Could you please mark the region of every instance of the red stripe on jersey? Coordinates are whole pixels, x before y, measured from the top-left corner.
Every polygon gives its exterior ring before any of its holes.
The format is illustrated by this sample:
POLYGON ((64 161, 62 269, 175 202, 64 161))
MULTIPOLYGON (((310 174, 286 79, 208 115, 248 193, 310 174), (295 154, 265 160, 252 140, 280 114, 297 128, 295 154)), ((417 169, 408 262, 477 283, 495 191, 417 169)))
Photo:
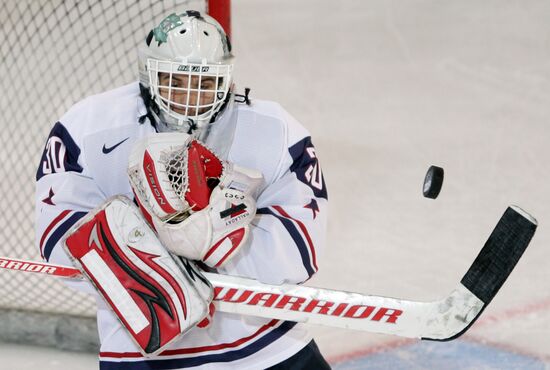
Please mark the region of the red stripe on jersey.
MULTIPOLYGON (((199 347, 168 350, 164 351, 158 355, 159 357, 164 356, 168 356, 188 354, 196 354, 202 352, 214 351, 233 348, 237 347, 255 338, 281 321, 274 319, 261 327, 253 334, 230 343, 224 343, 216 345, 212 345, 199 347)), ((141 358, 145 357, 141 353, 133 352, 125 352, 121 353, 113 352, 100 352, 100 358, 141 358)))
POLYGON ((297 223, 300 229, 306 238, 308 243, 308 245, 312 259, 312 261, 315 271, 319 271, 317 266, 315 249, 314 244, 309 234, 305 225, 300 221, 292 217, 280 206, 273 206, 273 208, 279 212, 282 216, 293 221, 297 223))
POLYGON ((39 244, 40 252, 43 259, 44 259, 43 251, 43 247, 46 237, 55 226, 72 210, 64 210, 51 222, 43 233, 39 244))

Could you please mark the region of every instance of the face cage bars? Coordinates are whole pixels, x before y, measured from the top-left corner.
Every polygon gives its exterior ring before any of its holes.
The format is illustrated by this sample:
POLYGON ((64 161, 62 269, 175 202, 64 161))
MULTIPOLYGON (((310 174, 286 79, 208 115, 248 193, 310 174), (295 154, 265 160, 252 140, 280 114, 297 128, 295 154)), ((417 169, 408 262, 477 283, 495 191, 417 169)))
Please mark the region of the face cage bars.
POLYGON ((178 121, 190 119, 197 120, 209 120, 217 110, 223 103, 228 93, 230 76, 232 69, 232 65, 224 65, 182 64, 177 62, 163 61, 148 58, 147 63, 150 84, 151 94, 157 97, 159 107, 163 110, 170 116, 178 119, 178 121), (172 87, 172 83, 174 74, 179 74, 187 77, 187 87, 172 87), (203 77, 213 77, 215 82, 214 89, 203 89, 200 87, 203 81, 203 77), (184 104, 173 99, 173 91, 180 91, 185 94, 185 104, 184 104), (159 73, 169 73, 169 78, 168 85, 160 85, 159 73), (211 92, 214 96, 212 102, 205 104, 201 104, 201 97, 211 92), (168 92, 168 98, 161 96, 161 89, 166 89, 168 92), (190 105, 191 97, 193 93, 197 95, 195 100, 195 104, 190 105), (173 107, 185 109, 185 113, 179 113, 174 110, 173 107), (198 82, 194 89, 193 76, 198 76, 198 82), (191 109, 195 110, 194 115, 189 115, 191 109), (207 107, 207 112, 199 112, 207 107))

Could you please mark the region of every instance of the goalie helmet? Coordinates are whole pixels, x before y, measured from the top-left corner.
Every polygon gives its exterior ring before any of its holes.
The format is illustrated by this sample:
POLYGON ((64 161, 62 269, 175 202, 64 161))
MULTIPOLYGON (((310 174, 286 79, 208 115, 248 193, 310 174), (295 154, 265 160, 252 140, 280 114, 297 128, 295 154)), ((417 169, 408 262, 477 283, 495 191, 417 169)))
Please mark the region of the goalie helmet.
POLYGON ((149 111, 159 124, 159 131, 175 131, 192 133, 196 130, 200 131, 214 121, 216 117, 225 107, 229 99, 232 82, 232 57, 230 43, 220 24, 213 18, 195 11, 189 11, 179 14, 173 13, 161 21, 159 25, 151 30, 144 43, 139 48, 139 76, 145 101, 149 111))

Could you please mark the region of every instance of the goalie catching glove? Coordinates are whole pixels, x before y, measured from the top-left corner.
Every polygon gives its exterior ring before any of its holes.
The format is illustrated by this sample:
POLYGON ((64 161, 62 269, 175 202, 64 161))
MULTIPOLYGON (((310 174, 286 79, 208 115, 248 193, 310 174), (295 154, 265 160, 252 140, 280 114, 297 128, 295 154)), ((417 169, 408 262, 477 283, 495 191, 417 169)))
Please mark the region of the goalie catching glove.
POLYGON ((75 264, 89 279, 125 327, 144 355, 154 355, 160 352, 181 335, 196 325, 206 324, 210 319, 206 317, 211 313, 213 293, 212 287, 208 281, 191 262, 172 255, 165 249, 140 212, 128 199, 120 196, 109 200, 97 209, 89 213, 74 226, 64 239, 64 248, 75 264))
POLYGON ((220 159, 200 142, 183 133, 158 133, 150 136, 136 143, 130 156, 128 173, 137 201, 145 215, 156 230, 163 245, 173 253, 190 259, 202 261, 210 267, 220 267, 234 256, 244 244, 249 234, 249 225, 256 212, 255 192, 263 180, 262 174, 257 171, 243 168, 220 159))

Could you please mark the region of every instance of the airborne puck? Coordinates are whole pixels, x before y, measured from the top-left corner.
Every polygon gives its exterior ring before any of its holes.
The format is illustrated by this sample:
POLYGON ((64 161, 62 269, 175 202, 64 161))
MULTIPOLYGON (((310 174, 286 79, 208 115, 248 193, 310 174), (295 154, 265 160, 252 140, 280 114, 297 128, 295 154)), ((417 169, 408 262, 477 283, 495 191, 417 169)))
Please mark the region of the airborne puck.
POLYGON ((423 193, 424 197, 434 199, 438 196, 442 187, 444 176, 444 172, 443 168, 433 165, 429 167, 429 168, 425 176, 423 187, 423 193))

